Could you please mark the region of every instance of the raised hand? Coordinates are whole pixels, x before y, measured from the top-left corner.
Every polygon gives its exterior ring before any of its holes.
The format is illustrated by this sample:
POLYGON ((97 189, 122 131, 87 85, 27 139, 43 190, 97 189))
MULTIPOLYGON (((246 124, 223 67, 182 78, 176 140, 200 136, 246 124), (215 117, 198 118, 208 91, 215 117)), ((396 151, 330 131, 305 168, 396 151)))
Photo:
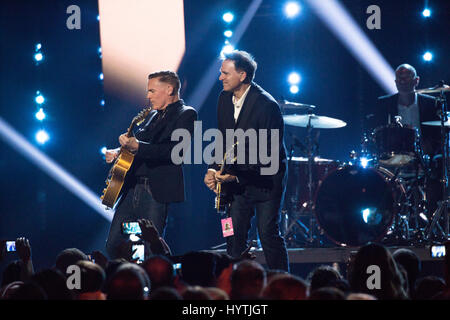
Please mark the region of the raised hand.
POLYGON ((28 262, 31 258, 31 247, 29 241, 29 240, 24 237, 22 237, 16 239, 16 251, 19 257, 24 263, 28 262))

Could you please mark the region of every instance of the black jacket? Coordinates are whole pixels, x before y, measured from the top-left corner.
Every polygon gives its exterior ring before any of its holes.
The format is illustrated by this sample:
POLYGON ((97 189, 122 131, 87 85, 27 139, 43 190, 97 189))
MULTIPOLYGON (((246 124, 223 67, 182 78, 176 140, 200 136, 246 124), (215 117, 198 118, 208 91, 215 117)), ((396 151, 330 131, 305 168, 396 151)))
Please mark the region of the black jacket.
POLYGON ((172 161, 171 156, 172 148, 180 142, 171 140, 171 135, 174 130, 183 128, 188 130, 192 137, 194 129, 194 122, 197 118, 197 113, 195 109, 185 105, 182 99, 166 107, 168 111, 163 118, 152 124, 158 111, 151 111, 145 121, 145 125, 135 133, 135 137, 139 140, 139 148, 134 160, 132 167, 127 175, 127 182, 132 185, 136 182, 137 177, 148 177, 150 189, 155 200, 162 203, 179 202, 184 201, 185 197, 183 169, 182 165, 175 165, 172 161))
MULTIPOLYGON (((398 94, 392 94, 394 95, 383 96, 378 98, 378 102, 374 111, 374 116, 372 128, 388 124, 388 120, 390 116, 391 123, 394 123, 394 117, 398 115, 398 94)), ((440 128, 421 124, 420 131, 421 129, 421 141, 423 150, 425 154, 434 155, 440 152, 440 128)), ((418 94, 419 117, 421 122, 440 120, 437 113, 439 108, 435 104, 435 99, 429 95, 418 94)))
MULTIPOLYGON (((255 83, 252 83, 239 115, 237 122, 234 119, 234 106, 232 102, 232 93, 228 92, 222 91, 219 97, 217 110, 218 122, 218 128, 225 138, 227 129, 242 129, 244 132, 249 129, 256 129, 258 143, 255 149, 259 156, 259 147, 260 143, 258 135, 260 129, 268 129, 268 133, 267 140, 262 142, 267 144, 267 152, 271 151, 270 142, 270 129, 279 129, 279 138, 278 143, 279 147, 277 151, 279 155, 277 159, 279 166, 277 173, 270 175, 265 175, 261 174, 261 169, 270 167, 272 164, 262 164, 258 155, 257 163, 251 164, 249 160, 249 147, 248 142, 245 146, 246 155, 244 164, 233 164, 227 165, 225 171, 238 177, 240 183, 232 183, 228 185, 227 190, 236 193, 243 193, 245 191, 255 199, 263 201, 281 196, 284 190, 285 185, 286 163, 286 151, 283 138, 284 132, 284 123, 279 106, 272 96, 255 83)), ((212 168, 218 169, 219 165, 211 165, 212 168)), ((226 143, 224 143, 224 153, 226 150, 226 143)))

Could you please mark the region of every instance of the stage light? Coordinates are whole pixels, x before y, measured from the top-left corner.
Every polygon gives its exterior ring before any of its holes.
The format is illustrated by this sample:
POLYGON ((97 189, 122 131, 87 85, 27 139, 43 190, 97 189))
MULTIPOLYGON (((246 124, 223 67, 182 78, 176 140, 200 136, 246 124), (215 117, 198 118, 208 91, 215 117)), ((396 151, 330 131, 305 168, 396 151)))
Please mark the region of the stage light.
POLYGON ((430 17, 431 15, 431 10, 427 8, 426 8, 422 11, 422 15, 426 18, 430 17))
POLYGON ((35 98, 36 103, 41 104, 43 104, 45 101, 45 99, 43 95, 39 93, 41 92, 37 91, 37 96, 35 98))
POLYGON ((105 105, 105 101, 103 98, 100 102, 100 105, 103 106, 105 105))
POLYGON ((42 61, 43 59, 43 54, 39 52, 34 55, 34 59, 38 62, 42 61))
POLYGON ((296 85, 300 83, 301 79, 300 75, 296 72, 291 72, 288 77, 288 80, 289 84, 294 85, 296 85))
POLYGON ((36 51, 39 51, 42 47, 41 43, 37 43, 39 44, 36 44, 36 51))
POLYGON ((228 38, 232 37, 233 33, 231 30, 227 30, 224 32, 224 36, 228 38))
POLYGON ((49 137, 48 133, 44 130, 42 130, 44 129, 40 130, 36 133, 35 138, 38 143, 42 145, 46 143, 49 139, 49 137))
POLYGON ((299 87, 296 85, 291 85, 290 88, 290 92, 293 94, 297 94, 299 91, 299 87))
POLYGON ((225 54, 232 53, 230 52, 234 51, 234 46, 230 45, 232 44, 227 44, 222 48, 221 52, 221 56, 223 56, 225 54))
POLYGON ((97 21, 101 20, 100 19, 100 17, 101 16, 97 15, 97 21))
POLYGON ((114 210, 107 210, 103 204, 102 204, 98 194, 93 192, 57 163, 40 150, 33 145, 11 126, 0 116, 0 139, 11 146, 11 148, 23 156, 56 181, 60 183, 63 188, 67 188, 67 191, 71 192, 82 201, 104 217, 107 221, 111 222, 114 214, 114 210))
POLYGON ((36 119, 40 121, 43 121, 46 117, 46 115, 42 108, 40 108, 38 112, 35 115, 36 119))
POLYGON ((366 35, 364 29, 362 29, 359 22, 356 22, 341 3, 341 1, 335 0, 304 0, 312 11, 325 23, 332 33, 336 35, 350 51, 353 56, 366 68, 369 73, 388 94, 396 93, 397 89, 394 82, 395 72, 390 65, 366 35))
POLYGON ((428 52, 424 53, 423 58, 423 60, 428 62, 432 61, 433 57, 433 56, 431 52, 427 51, 428 52))
POLYGON ((293 18, 298 15, 301 9, 299 4, 296 2, 289 2, 285 4, 284 11, 287 17, 289 18, 293 18))
POLYGON ((361 167, 366 168, 367 168, 369 161, 370 160, 364 157, 361 157, 360 159, 360 163, 361 167))
POLYGON ((104 146, 100 149, 100 153, 104 155, 106 154, 106 152, 107 148, 104 146))
POLYGON ((100 73, 99 75, 99 79, 102 80, 104 79, 103 73, 100 73))
POLYGON ((234 17, 234 15, 230 12, 226 12, 222 17, 225 22, 229 23, 233 21, 234 17))

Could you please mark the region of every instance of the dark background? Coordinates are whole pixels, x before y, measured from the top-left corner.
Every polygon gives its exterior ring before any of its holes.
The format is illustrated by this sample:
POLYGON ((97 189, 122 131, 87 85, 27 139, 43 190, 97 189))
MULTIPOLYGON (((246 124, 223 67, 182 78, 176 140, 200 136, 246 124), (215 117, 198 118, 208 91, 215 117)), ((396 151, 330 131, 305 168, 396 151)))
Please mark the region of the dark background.
MULTIPOLYGON (((125 131, 137 109, 109 92, 105 92, 98 76, 101 72, 101 60, 97 52, 100 42, 97 1, 28 1, 2 0, 0 15, 0 116, 33 144, 35 132, 42 126, 52 135, 50 141, 40 149, 100 196, 109 167, 98 150, 103 146, 115 147, 118 135, 125 131), (74 3, 81 7, 82 30, 67 30, 66 25, 66 8, 74 3), (34 99, 37 89, 47 98, 44 105, 48 117, 42 124, 33 117, 38 109, 34 99), (33 58, 36 43, 42 43, 45 60, 37 67, 33 58), (100 106, 101 98, 106 100, 105 106, 100 106)), ((351 150, 358 150, 363 129, 363 118, 377 97, 386 93, 319 19, 304 2, 299 16, 293 20, 285 19, 283 12, 284 1, 264 1, 236 47, 253 54, 258 64, 255 81, 276 98, 317 105, 316 114, 342 119, 348 124, 345 128, 320 131, 320 157, 346 161, 351 150), (301 74, 300 92, 294 95, 289 92, 287 76, 294 69, 301 74)), ((52 265, 58 252, 65 248, 76 247, 88 253, 94 250, 103 250, 110 223, 0 139, 0 239, 12 239, 25 235, 31 241, 35 266, 38 270, 52 265)), ((392 67, 405 62, 415 66, 421 79, 420 88, 434 86, 440 79, 450 83, 450 41, 450 1, 428 1, 433 13, 431 19, 424 19, 421 14, 425 4, 424 0, 344 0, 343 4, 392 67), (373 3, 381 7, 381 30, 368 30, 366 8, 373 3), (427 49, 434 53, 433 62, 423 62, 422 55, 427 49)), ((221 17, 226 10, 234 11, 235 20, 229 27, 235 28, 251 1, 185 1, 186 54, 178 72, 183 83, 182 97, 186 99, 196 88, 204 72, 217 57, 223 45, 226 26, 221 17)), ((166 233, 167 241, 176 255, 190 250, 207 249, 223 243, 219 219, 213 207, 213 194, 202 184, 206 165, 190 165, 185 168, 187 202, 172 206, 166 233)), ((218 69, 216 81, 203 106, 196 106, 204 130, 215 126, 217 97, 221 89, 218 69)), ((286 128, 303 140, 305 130, 286 128)), ((295 150, 295 156, 302 156, 299 150, 295 150)))

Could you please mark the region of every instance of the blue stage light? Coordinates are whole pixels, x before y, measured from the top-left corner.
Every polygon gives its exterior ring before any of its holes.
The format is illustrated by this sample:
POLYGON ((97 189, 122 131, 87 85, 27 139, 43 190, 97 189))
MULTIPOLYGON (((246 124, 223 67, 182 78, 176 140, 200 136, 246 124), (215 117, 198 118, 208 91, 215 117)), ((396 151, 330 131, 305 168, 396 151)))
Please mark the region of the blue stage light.
POLYGON ((431 10, 427 8, 425 8, 422 12, 423 17, 428 18, 431 16, 431 10))
POLYGON ((234 17, 234 15, 230 12, 225 12, 227 13, 223 14, 222 18, 225 22, 229 23, 233 21, 234 17))
POLYGON ((37 91, 37 96, 35 98, 36 103, 41 104, 43 104, 45 101, 45 99, 43 95, 39 93, 41 92, 37 91))
POLYGON ((287 17, 289 18, 293 18, 298 15, 301 9, 301 8, 298 2, 291 1, 287 3, 286 2, 284 9, 284 11, 287 17))
POLYGON ((233 33, 231 30, 227 30, 224 32, 224 36, 228 38, 232 37, 233 33))
POLYGON ((428 62, 432 61, 433 57, 433 54, 431 52, 427 51, 427 52, 423 54, 423 60, 428 62))
POLYGON ((361 157, 360 159, 360 163, 361 167, 366 168, 367 168, 367 167, 369 163, 369 159, 368 159, 365 157, 361 157))
POLYGON ((100 102, 100 105, 103 106, 105 105, 105 101, 103 98, 100 102))
POLYGON ((229 44, 227 44, 222 48, 221 52, 221 56, 224 56, 222 55, 230 53, 235 49, 233 45, 229 44))
POLYGON ((38 62, 42 61, 44 56, 43 55, 43 54, 39 52, 34 55, 34 59, 38 62))
POLYGON ((104 79, 103 73, 100 73, 99 75, 99 79, 102 80, 104 79))
POLYGON ((48 134, 45 130, 41 129, 36 133, 35 138, 38 143, 42 145, 46 143, 49 139, 50 138, 48 134))
POLYGON ((38 112, 36 112, 35 116, 37 120, 42 121, 46 118, 46 115, 44 111, 43 112, 43 108, 40 108, 38 112))
POLYGON ((104 146, 100 149, 100 153, 104 155, 106 154, 106 152, 107 148, 104 146))
POLYGON ((40 51, 42 47, 41 43, 37 43, 35 46, 35 50, 34 59, 36 61, 36 65, 38 65, 44 58, 44 56, 42 52, 40 51))
POLYGON ((288 80, 289 84, 294 85, 296 85, 300 83, 301 79, 300 75, 296 72, 291 72, 288 77, 288 80))
POLYGON ((297 94, 299 91, 299 87, 296 85, 291 85, 290 88, 290 92, 293 94, 297 94))

